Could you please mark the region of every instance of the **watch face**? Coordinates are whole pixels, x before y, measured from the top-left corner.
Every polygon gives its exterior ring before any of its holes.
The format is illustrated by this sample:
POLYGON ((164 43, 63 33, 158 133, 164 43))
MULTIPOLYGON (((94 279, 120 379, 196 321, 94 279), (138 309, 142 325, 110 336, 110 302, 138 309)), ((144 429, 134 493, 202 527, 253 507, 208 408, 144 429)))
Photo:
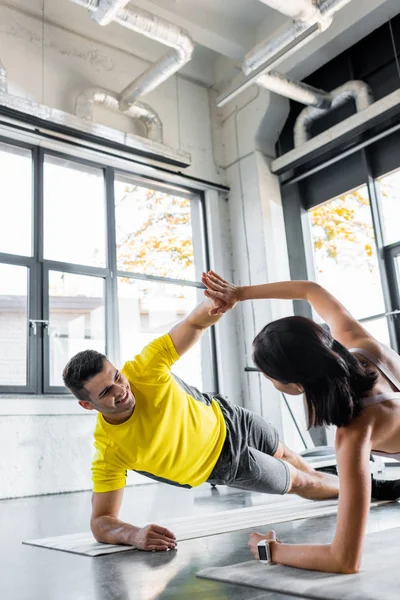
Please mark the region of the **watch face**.
POLYGON ((258 546, 258 552, 260 561, 261 560, 267 560, 268 556, 267 555, 267 551, 266 546, 258 546))

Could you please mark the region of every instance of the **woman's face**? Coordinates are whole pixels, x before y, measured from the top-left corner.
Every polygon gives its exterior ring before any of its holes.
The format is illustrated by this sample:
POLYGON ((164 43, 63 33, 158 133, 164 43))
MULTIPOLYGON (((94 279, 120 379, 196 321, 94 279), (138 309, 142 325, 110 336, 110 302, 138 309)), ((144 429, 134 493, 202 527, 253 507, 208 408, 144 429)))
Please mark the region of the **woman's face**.
POLYGON ((266 375, 263 375, 268 379, 269 379, 277 390, 281 392, 285 393, 289 395, 299 395, 305 392, 303 388, 300 384, 290 383, 286 384, 282 383, 277 380, 271 378, 266 375))

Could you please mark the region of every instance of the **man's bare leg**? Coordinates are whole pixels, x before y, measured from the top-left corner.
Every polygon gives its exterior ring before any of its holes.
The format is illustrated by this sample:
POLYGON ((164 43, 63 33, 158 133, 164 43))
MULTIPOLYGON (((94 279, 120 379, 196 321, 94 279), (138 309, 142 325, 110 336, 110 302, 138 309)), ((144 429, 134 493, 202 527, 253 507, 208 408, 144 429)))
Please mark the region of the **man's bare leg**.
POLYGON ((279 445, 274 457, 285 461, 289 467, 291 479, 290 487, 287 493, 296 494, 304 498, 315 500, 334 499, 338 497, 339 491, 339 477, 323 472, 319 472, 314 469, 299 455, 293 452, 280 441, 279 445))

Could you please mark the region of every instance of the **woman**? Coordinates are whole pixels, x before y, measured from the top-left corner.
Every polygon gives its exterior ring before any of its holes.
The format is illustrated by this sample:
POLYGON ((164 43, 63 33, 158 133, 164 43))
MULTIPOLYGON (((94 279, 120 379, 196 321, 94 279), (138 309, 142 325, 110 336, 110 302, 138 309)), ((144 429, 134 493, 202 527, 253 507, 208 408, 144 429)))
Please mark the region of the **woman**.
POLYGON ((400 356, 371 336, 335 297, 317 283, 305 281, 290 281, 238 288, 211 271, 203 276, 206 296, 223 301, 222 307, 213 311, 224 312, 240 301, 271 298, 307 300, 330 329, 331 334, 311 320, 301 317, 288 317, 270 323, 258 334, 253 343, 253 359, 259 369, 279 391, 295 395, 304 393, 310 425, 336 425, 337 429, 335 442, 340 485, 340 491, 336 533, 331 545, 288 545, 276 540, 274 532, 263 535, 256 533, 251 534, 249 545, 254 556, 258 558, 258 541, 269 540, 272 562, 305 569, 338 573, 355 573, 359 570, 370 503, 371 478, 369 464, 371 452, 400 459, 400 356))

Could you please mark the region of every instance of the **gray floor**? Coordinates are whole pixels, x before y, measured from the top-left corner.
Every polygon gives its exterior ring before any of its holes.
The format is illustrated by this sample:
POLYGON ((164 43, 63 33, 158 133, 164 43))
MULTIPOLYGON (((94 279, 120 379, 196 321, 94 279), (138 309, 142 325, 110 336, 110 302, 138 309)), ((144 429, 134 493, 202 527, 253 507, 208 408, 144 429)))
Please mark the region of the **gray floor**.
MULTIPOLYGON (((250 531, 224 534, 180 543, 177 551, 159 554, 132 552, 93 558, 22 545, 21 540, 58 535, 87 530, 90 512, 90 492, 77 493, 0 501, 1 561, 0 600, 151 600, 157 598, 205 598, 212 600, 235 599, 239 600, 284 599, 290 596, 273 593, 265 593, 249 588, 196 579, 195 574, 199 569, 236 563, 251 559, 247 545, 250 531)), ((121 517, 132 522, 137 518, 162 524, 163 518, 207 513, 279 501, 277 497, 254 494, 226 488, 211 489, 208 485, 190 491, 159 484, 151 484, 126 489, 121 517)), ((329 542, 335 529, 335 517, 322 517, 278 524, 274 527, 282 540, 289 542, 329 542)), ((395 503, 371 509, 368 528, 370 532, 400 526, 400 506, 395 503)))

